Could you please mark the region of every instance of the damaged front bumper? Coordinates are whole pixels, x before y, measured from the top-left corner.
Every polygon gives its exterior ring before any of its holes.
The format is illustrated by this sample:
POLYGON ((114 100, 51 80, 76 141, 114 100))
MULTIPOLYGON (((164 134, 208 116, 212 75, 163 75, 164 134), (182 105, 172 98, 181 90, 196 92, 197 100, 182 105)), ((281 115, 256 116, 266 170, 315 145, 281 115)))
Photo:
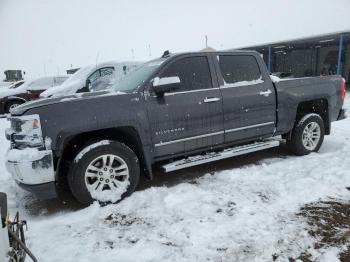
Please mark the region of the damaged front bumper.
POLYGON ((57 197, 55 182, 55 175, 53 163, 53 155, 51 150, 37 150, 34 155, 32 151, 26 155, 26 149, 10 149, 7 154, 6 168, 18 185, 27 191, 31 192, 39 198, 44 199, 53 198, 57 197), (21 158, 17 157, 13 157, 17 155, 24 155, 26 156, 21 158))

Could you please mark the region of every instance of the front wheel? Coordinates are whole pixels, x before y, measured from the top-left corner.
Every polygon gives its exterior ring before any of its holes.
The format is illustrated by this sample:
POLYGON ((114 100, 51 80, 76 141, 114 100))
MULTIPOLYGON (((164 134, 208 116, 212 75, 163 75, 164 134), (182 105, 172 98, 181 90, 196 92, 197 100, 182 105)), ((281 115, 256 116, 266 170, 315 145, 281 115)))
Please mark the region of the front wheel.
POLYGON ((306 155, 312 152, 317 152, 320 148, 323 142, 324 138, 325 131, 324 124, 323 120, 320 115, 313 113, 312 114, 308 114, 301 118, 293 129, 291 139, 287 141, 287 145, 294 154, 299 155, 306 155))
POLYGON ((87 205, 91 203, 95 200, 104 203, 115 203, 130 195, 135 189, 139 181, 140 171, 138 159, 135 153, 128 147, 124 144, 117 142, 105 140, 92 144, 80 151, 74 160, 73 164, 68 173, 68 180, 71 191, 77 200, 83 204, 87 205))

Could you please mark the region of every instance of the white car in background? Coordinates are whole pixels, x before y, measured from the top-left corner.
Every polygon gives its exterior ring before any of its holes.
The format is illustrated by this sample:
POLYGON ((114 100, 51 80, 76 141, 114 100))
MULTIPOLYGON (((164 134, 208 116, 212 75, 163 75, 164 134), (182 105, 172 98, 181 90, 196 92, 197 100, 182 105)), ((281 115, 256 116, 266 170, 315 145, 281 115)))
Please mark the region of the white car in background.
POLYGON ((140 63, 138 62, 110 62, 100 63, 96 65, 91 65, 81 68, 59 86, 47 90, 40 95, 41 98, 54 97, 68 95, 72 95, 76 93, 98 91, 105 90, 109 87, 116 81, 120 79, 130 71, 136 68, 140 63))
POLYGON ((10 109, 17 107, 19 105, 24 103, 28 101, 34 100, 39 98, 40 93, 50 88, 52 88, 61 84, 69 77, 67 76, 46 76, 31 80, 27 80, 22 82, 20 81, 15 83, 8 87, 0 89, 0 115, 5 113, 9 113, 10 109))
POLYGON ((5 88, 7 88, 12 85, 12 82, 4 82, 0 81, 0 89, 5 88))
POLYGON ((19 80, 21 81, 13 82, 3 82, 1 83, 6 83, 9 85, 5 85, 1 86, 0 92, 1 90, 10 89, 16 88, 25 83, 25 80, 19 80))

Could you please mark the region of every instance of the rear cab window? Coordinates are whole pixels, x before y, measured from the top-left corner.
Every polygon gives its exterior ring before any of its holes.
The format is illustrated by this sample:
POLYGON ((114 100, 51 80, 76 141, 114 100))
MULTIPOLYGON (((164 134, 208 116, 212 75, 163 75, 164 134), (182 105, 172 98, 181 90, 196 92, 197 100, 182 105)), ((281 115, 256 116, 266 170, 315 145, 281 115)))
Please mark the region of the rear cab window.
POLYGON ((255 57, 251 55, 217 55, 220 70, 224 81, 224 87, 242 86, 247 85, 252 85, 264 82, 263 81, 262 74, 259 67, 258 63, 255 57))

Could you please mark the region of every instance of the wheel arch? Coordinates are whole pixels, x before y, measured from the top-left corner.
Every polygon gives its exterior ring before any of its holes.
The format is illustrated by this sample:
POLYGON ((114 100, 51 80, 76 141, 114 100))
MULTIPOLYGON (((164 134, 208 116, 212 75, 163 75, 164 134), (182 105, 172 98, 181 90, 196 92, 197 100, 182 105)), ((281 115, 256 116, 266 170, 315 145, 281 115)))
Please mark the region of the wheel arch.
POLYGON ((149 155, 145 151, 145 147, 143 146, 141 138, 138 132, 134 127, 130 126, 122 126, 120 127, 112 128, 108 128, 84 132, 67 137, 63 142, 63 149, 58 160, 57 165, 56 179, 60 182, 64 181, 69 168, 70 164, 74 159, 77 154, 85 147, 92 143, 102 140, 112 140, 117 141, 123 143, 133 150, 138 157, 140 161, 140 168, 143 172, 146 177, 152 179, 151 161, 147 156, 149 155))
POLYGON ((24 98, 14 96, 10 96, 10 98, 9 96, 4 104, 4 110, 6 110, 10 102, 11 103, 17 101, 21 103, 21 104, 27 102, 24 98))
MULTIPOLYGON (((331 125, 329 113, 329 104, 327 99, 325 98, 318 98, 320 99, 316 99, 305 101, 303 101, 298 104, 295 117, 295 121, 293 126, 293 128, 297 122, 304 116, 307 114, 311 113, 315 113, 321 116, 322 119, 324 123, 325 130, 325 134, 329 136, 331 129, 331 125)), ((286 134, 283 134, 284 138, 289 139, 291 138, 292 130, 286 134)))

